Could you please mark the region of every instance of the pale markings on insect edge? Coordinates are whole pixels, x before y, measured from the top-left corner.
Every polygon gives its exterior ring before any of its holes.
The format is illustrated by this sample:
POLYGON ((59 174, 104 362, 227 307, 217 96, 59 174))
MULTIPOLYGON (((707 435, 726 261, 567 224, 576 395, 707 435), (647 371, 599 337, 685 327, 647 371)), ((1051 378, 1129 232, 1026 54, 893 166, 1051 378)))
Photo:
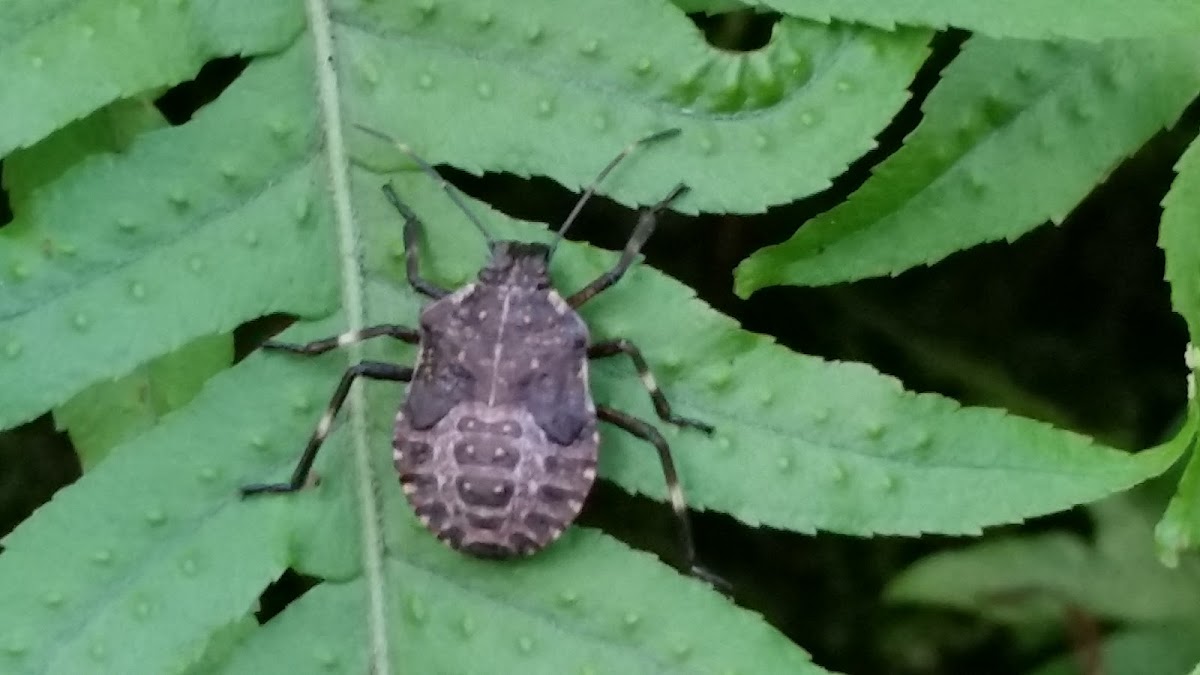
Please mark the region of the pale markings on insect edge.
POLYGON ((1186 379, 1187 387, 1187 397, 1189 401, 1196 399, 1197 389, 1195 374, 1197 367, 1200 366, 1200 349, 1189 342, 1185 349, 1184 360, 1189 372, 1186 379))
POLYGON ((328 434, 333 422, 333 412, 330 410, 326 410, 322 416, 318 424, 316 433, 317 439, 324 439, 328 434))
POLYGON ((673 510, 677 513, 686 513, 687 509, 682 490, 678 481, 669 483, 668 488, 669 496, 673 510))
POLYGON ((551 290, 548 295, 549 299, 556 312, 560 315, 565 315, 572 310, 566 301, 555 291, 551 290))
MULTIPOLYGON (((585 391, 590 392, 590 373, 587 359, 585 358, 580 361, 580 367, 577 374, 582 384, 585 391)), ((594 415, 596 411, 594 401, 589 394, 586 400, 586 408, 590 414, 594 415)), ((593 442, 598 448, 599 440, 599 434, 597 432, 593 434, 593 442)))
POLYGON ((360 341, 360 331, 352 331, 341 334, 337 337, 336 342, 339 347, 345 347, 356 342, 360 341))
POLYGON ((505 294, 503 298, 496 339, 494 347, 491 368, 492 375, 487 404, 489 406, 494 406, 497 387, 501 379, 499 369, 502 355, 504 332, 510 307, 510 303, 513 291, 509 290, 505 294))
POLYGON ((645 388, 652 393, 659 391, 658 385, 652 373, 645 371, 640 374, 640 378, 645 388))

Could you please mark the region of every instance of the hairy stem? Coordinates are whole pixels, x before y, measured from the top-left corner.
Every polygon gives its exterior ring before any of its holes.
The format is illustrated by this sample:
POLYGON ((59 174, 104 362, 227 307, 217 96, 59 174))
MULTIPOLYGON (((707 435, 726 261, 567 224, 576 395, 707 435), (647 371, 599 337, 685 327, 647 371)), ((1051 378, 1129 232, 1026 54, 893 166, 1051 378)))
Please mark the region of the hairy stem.
MULTIPOLYGON (((359 239, 349 192, 349 171, 342 132, 339 83, 333 61, 333 38, 328 6, 325 0, 307 0, 307 11, 313 36, 317 90, 325 139, 325 150, 338 235, 342 275, 342 302, 349 332, 360 330, 364 324, 363 285, 359 239)), ((360 385, 351 390, 348 402, 360 511, 362 552, 367 594, 367 618, 370 647, 370 672, 374 675, 386 675, 390 672, 384 596, 384 571, 380 504, 370 460, 364 398, 360 385)), ((361 345, 348 346, 349 359, 355 363, 361 360, 361 345)))

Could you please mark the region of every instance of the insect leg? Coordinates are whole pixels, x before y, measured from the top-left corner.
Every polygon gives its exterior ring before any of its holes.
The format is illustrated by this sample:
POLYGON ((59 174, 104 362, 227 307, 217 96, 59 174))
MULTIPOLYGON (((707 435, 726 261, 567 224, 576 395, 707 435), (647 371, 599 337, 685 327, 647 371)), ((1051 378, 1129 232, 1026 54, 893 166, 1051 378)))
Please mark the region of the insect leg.
POLYGON ((667 485, 669 498, 678 526, 679 543, 688 573, 707 582, 723 592, 728 590, 729 584, 722 578, 700 566, 697 562, 690 519, 686 504, 668 443, 655 427, 642 420, 606 405, 597 405, 597 415, 600 420, 608 422, 653 445, 658 452, 667 485))
POLYGON ((668 401, 660 388, 640 350, 629 340, 622 338, 590 344, 587 351, 589 358, 603 358, 625 353, 631 358, 643 385, 650 397, 659 418, 675 425, 694 428, 710 434, 714 428, 706 423, 674 414, 668 401))
POLYGON ((377 380, 404 382, 410 381, 413 374, 413 368, 380 362, 367 361, 348 368, 344 374, 326 410, 322 416, 288 482, 269 484, 254 484, 241 487, 241 494, 245 496, 262 493, 284 493, 297 491, 305 485, 317 453, 329 432, 332 426, 334 418, 342 406, 355 379, 361 377, 377 380))
POLYGON ((419 292, 434 299, 443 297, 450 292, 425 279, 420 275, 419 266, 419 259, 420 237, 423 224, 417 214, 400 199, 390 184, 385 184, 382 189, 387 199, 405 220, 403 232, 403 238, 405 249, 406 272, 409 283, 419 292))
POLYGON ((689 190, 685 185, 679 184, 661 201, 645 210, 640 214, 638 223, 628 241, 617 264, 609 270, 567 299, 568 304, 575 309, 599 293, 605 290, 618 281, 632 264, 641 248, 654 231, 659 213, 689 190))
POLYGON ((319 355, 338 347, 342 347, 368 339, 380 336, 388 336, 415 345, 419 340, 419 334, 417 330, 405 326, 388 324, 383 324, 345 333, 340 335, 303 344, 286 343, 273 340, 269 340, 263 343, 262 348, 269 350, 283 351, 305 355, 319 355))

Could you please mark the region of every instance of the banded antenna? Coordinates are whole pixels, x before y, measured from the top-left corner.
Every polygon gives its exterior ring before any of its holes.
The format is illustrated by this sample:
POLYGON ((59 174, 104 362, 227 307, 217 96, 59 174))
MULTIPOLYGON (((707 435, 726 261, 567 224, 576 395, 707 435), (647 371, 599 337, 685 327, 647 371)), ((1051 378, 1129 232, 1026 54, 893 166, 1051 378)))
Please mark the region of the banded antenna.
POLYGON ((472 212, 455 187, 443 178, 438 173, 431 165, 420 157, 406 144, 387 134, 360 124, 352 124, 355 128, 388 142, 414 162, 425 173, 443 190, 455 205, 459 208, 482 234, 490 247, 496 242, 487 230, 479 218, 472 212))
POLYGON ((594 194, 596 190, 604 179, 623 159, 642 146, 679 135, 682 131, 678 128, 672 128, 652 134, 634 142, 627 146, 605 166, 585 191, 560 227, 550 250, 551 257, 564 236, 566 231, 574 222, 584 206, 594 194))

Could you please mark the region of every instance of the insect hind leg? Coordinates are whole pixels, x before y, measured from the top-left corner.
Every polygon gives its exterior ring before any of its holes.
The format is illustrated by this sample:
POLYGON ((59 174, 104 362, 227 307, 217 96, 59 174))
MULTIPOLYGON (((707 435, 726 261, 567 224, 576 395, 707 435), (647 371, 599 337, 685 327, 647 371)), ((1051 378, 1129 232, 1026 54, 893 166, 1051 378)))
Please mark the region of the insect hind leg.
POLYGON ((668 443, 656 428, 646 422, 607 405, 597 405, 597 416, 600 420, 608 422, 653 445, 658 452, 668 490, 669 500, 676 520, 680 548, 684 561, 684 571, 708 583, 723 592, 729 592, 730 586, 727 581, 699 564, 695 549, 691 523, 682 489, 668 443))
POLYGON ((266 493, 285 493, 298 491, 303 488, 307 481, 316 455, 332 427, 333 421, 343 404, 354 381, 360 377, 377 380, 400 382, 407 382, 411 380, 414 370, 410 367, 381 362, 365 361, 347 369, 301 456, 289 480, 283 483, 252 484, 241 487, 240 492, 244 496, 266 493))
POLYGON ((417 330, 405 326, 392 324, 382 324, 303 344, 289 343, 272 340, 265 341, 262 346, 265 350, 282 351, 304 355, 319 355, 338 347, 342 347, 376 337, 386 336, 403 341, 410 344, 417 344, 419 340, 419 334, 417 330))

